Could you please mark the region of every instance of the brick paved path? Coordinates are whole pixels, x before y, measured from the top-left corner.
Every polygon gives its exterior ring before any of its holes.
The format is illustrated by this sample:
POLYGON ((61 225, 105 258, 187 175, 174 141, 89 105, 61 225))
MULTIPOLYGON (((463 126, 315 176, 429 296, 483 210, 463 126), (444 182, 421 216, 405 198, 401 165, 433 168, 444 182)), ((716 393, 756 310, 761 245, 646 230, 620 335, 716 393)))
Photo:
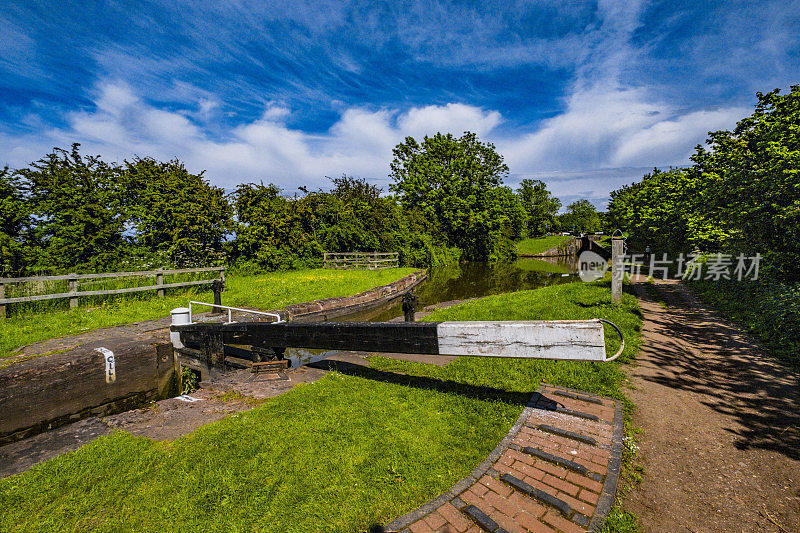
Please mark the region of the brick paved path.
POLYGON ((617 483, 622 445, 622 406, 611 399, 544 384, 533 397, 515 425, 503 441, 475 471, 441 496, 387 525, 385 531, 458 533, 469 532, 578 532, 599 530, 612 504, 617 483))

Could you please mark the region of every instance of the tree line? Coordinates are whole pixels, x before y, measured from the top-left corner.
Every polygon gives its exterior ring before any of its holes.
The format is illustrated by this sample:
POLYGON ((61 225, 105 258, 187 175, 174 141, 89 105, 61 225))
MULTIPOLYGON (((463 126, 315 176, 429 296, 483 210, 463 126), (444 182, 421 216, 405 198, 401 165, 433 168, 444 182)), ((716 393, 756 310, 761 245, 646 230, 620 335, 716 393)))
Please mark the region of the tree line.
POLYGON ((698 145, 691 159, 692 165, 683 168, 655 169, 640 181, 612 192, 607 215, 609 226, 623 228, 632 247, 642 251, 648 245, 656 252, 680 253, 693 250, 751 256, 759 253, 764 257, 762 270, 776 280, 797 281, 800 262, 800 85, 793 85, 789 93, 782 95, 777 89, 765 94, 757 93, 757 101, 753 114, 739 121, 733 130, 709 132, 705 147, 698 145))
POLYGON ((481 142, 474 133, 461 135, 439 134, 418 141, 409 137, 394 148, 390 176, 394 182, 386 192, 362 179, 344 176, 331 179, 331 189, 286 191, 264 182, 242 184, 229 193, 210 183, 203 173, 191 173, 179 159, 165 162, 146 157, 115 163, 81 153, 79 143, 68 149, 58 148, 25 168, 0 170, 0 272, 8 274, 84 272, 225 264, 253 271, 289 269, 320 265, 323 251, 397 251, 404 265, 427 266, 461 260, 500 261, 514 257, 514 241, 574 226, 591 232, 601 228, 600 216, 588 201, 575 202, 560 216, 561 203, 540 180, 524 179, 516 191, 502 183, 510 170, 492 144, 481 142))

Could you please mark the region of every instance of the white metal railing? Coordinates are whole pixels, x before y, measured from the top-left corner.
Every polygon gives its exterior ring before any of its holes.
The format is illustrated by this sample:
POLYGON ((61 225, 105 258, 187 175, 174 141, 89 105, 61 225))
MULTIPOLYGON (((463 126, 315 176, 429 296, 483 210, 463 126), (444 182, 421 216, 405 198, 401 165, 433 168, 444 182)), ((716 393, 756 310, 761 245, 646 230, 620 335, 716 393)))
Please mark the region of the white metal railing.
POLYGON ((192 304, 218 308, 227 309, 228 313, 228 319, 227 323, 232 323, 232 311, 236 311, 273 317, 276 319, 275 322, 283 322, 279 314, 248 309, 238 308, 228 306, 212 304, 204 302, 190 301, 189 304, 189 323, 193 323, 193 311, 192 304))

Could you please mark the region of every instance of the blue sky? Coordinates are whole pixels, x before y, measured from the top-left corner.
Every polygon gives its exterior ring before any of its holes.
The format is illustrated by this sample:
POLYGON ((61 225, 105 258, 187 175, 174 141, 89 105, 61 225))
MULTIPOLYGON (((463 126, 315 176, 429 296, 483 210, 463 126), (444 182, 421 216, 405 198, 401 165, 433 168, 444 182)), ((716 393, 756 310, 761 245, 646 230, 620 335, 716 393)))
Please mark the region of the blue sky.
POLYGON ((800 0, 752 2, 639 2, 635 0, 588 2, 274 2, 20 2, 11 0, 0 13, 0 163, 18 167, 41 157, 52 147, 81 142, 86 150, 116 161, 135 155, 182 159, 192 171, 204 170, 212 182, 230 189, 242 181, 275 182, 291 192, 299 185, 326 186, 325 177, 344 173, 364 177, 387 189, 391 149, 406 136, 470 130, 495 144, 511 168, 510 186, 527 177, 542 178, 564 202, 585 197, 604 208, 610 190, 632 181, 654 166, 681 165, 710 129, 729 129, 752 109, 755 93, 800 82, 800 0))

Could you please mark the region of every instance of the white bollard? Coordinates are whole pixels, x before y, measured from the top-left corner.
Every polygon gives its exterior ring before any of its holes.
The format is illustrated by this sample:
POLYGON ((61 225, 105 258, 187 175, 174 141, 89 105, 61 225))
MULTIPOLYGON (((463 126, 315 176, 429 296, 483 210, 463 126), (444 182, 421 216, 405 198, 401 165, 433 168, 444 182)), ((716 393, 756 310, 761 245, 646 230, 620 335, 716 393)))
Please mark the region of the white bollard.
MULTIPOLYGON (((184 325, 190 323, 190 308, 181 307, 171 310, 171 325, 184 325)), ((183 348, 184 346, 181 342, 180 337, 180 333, 176 332, 170 332, 170 339, 174 348, 183 348)))

